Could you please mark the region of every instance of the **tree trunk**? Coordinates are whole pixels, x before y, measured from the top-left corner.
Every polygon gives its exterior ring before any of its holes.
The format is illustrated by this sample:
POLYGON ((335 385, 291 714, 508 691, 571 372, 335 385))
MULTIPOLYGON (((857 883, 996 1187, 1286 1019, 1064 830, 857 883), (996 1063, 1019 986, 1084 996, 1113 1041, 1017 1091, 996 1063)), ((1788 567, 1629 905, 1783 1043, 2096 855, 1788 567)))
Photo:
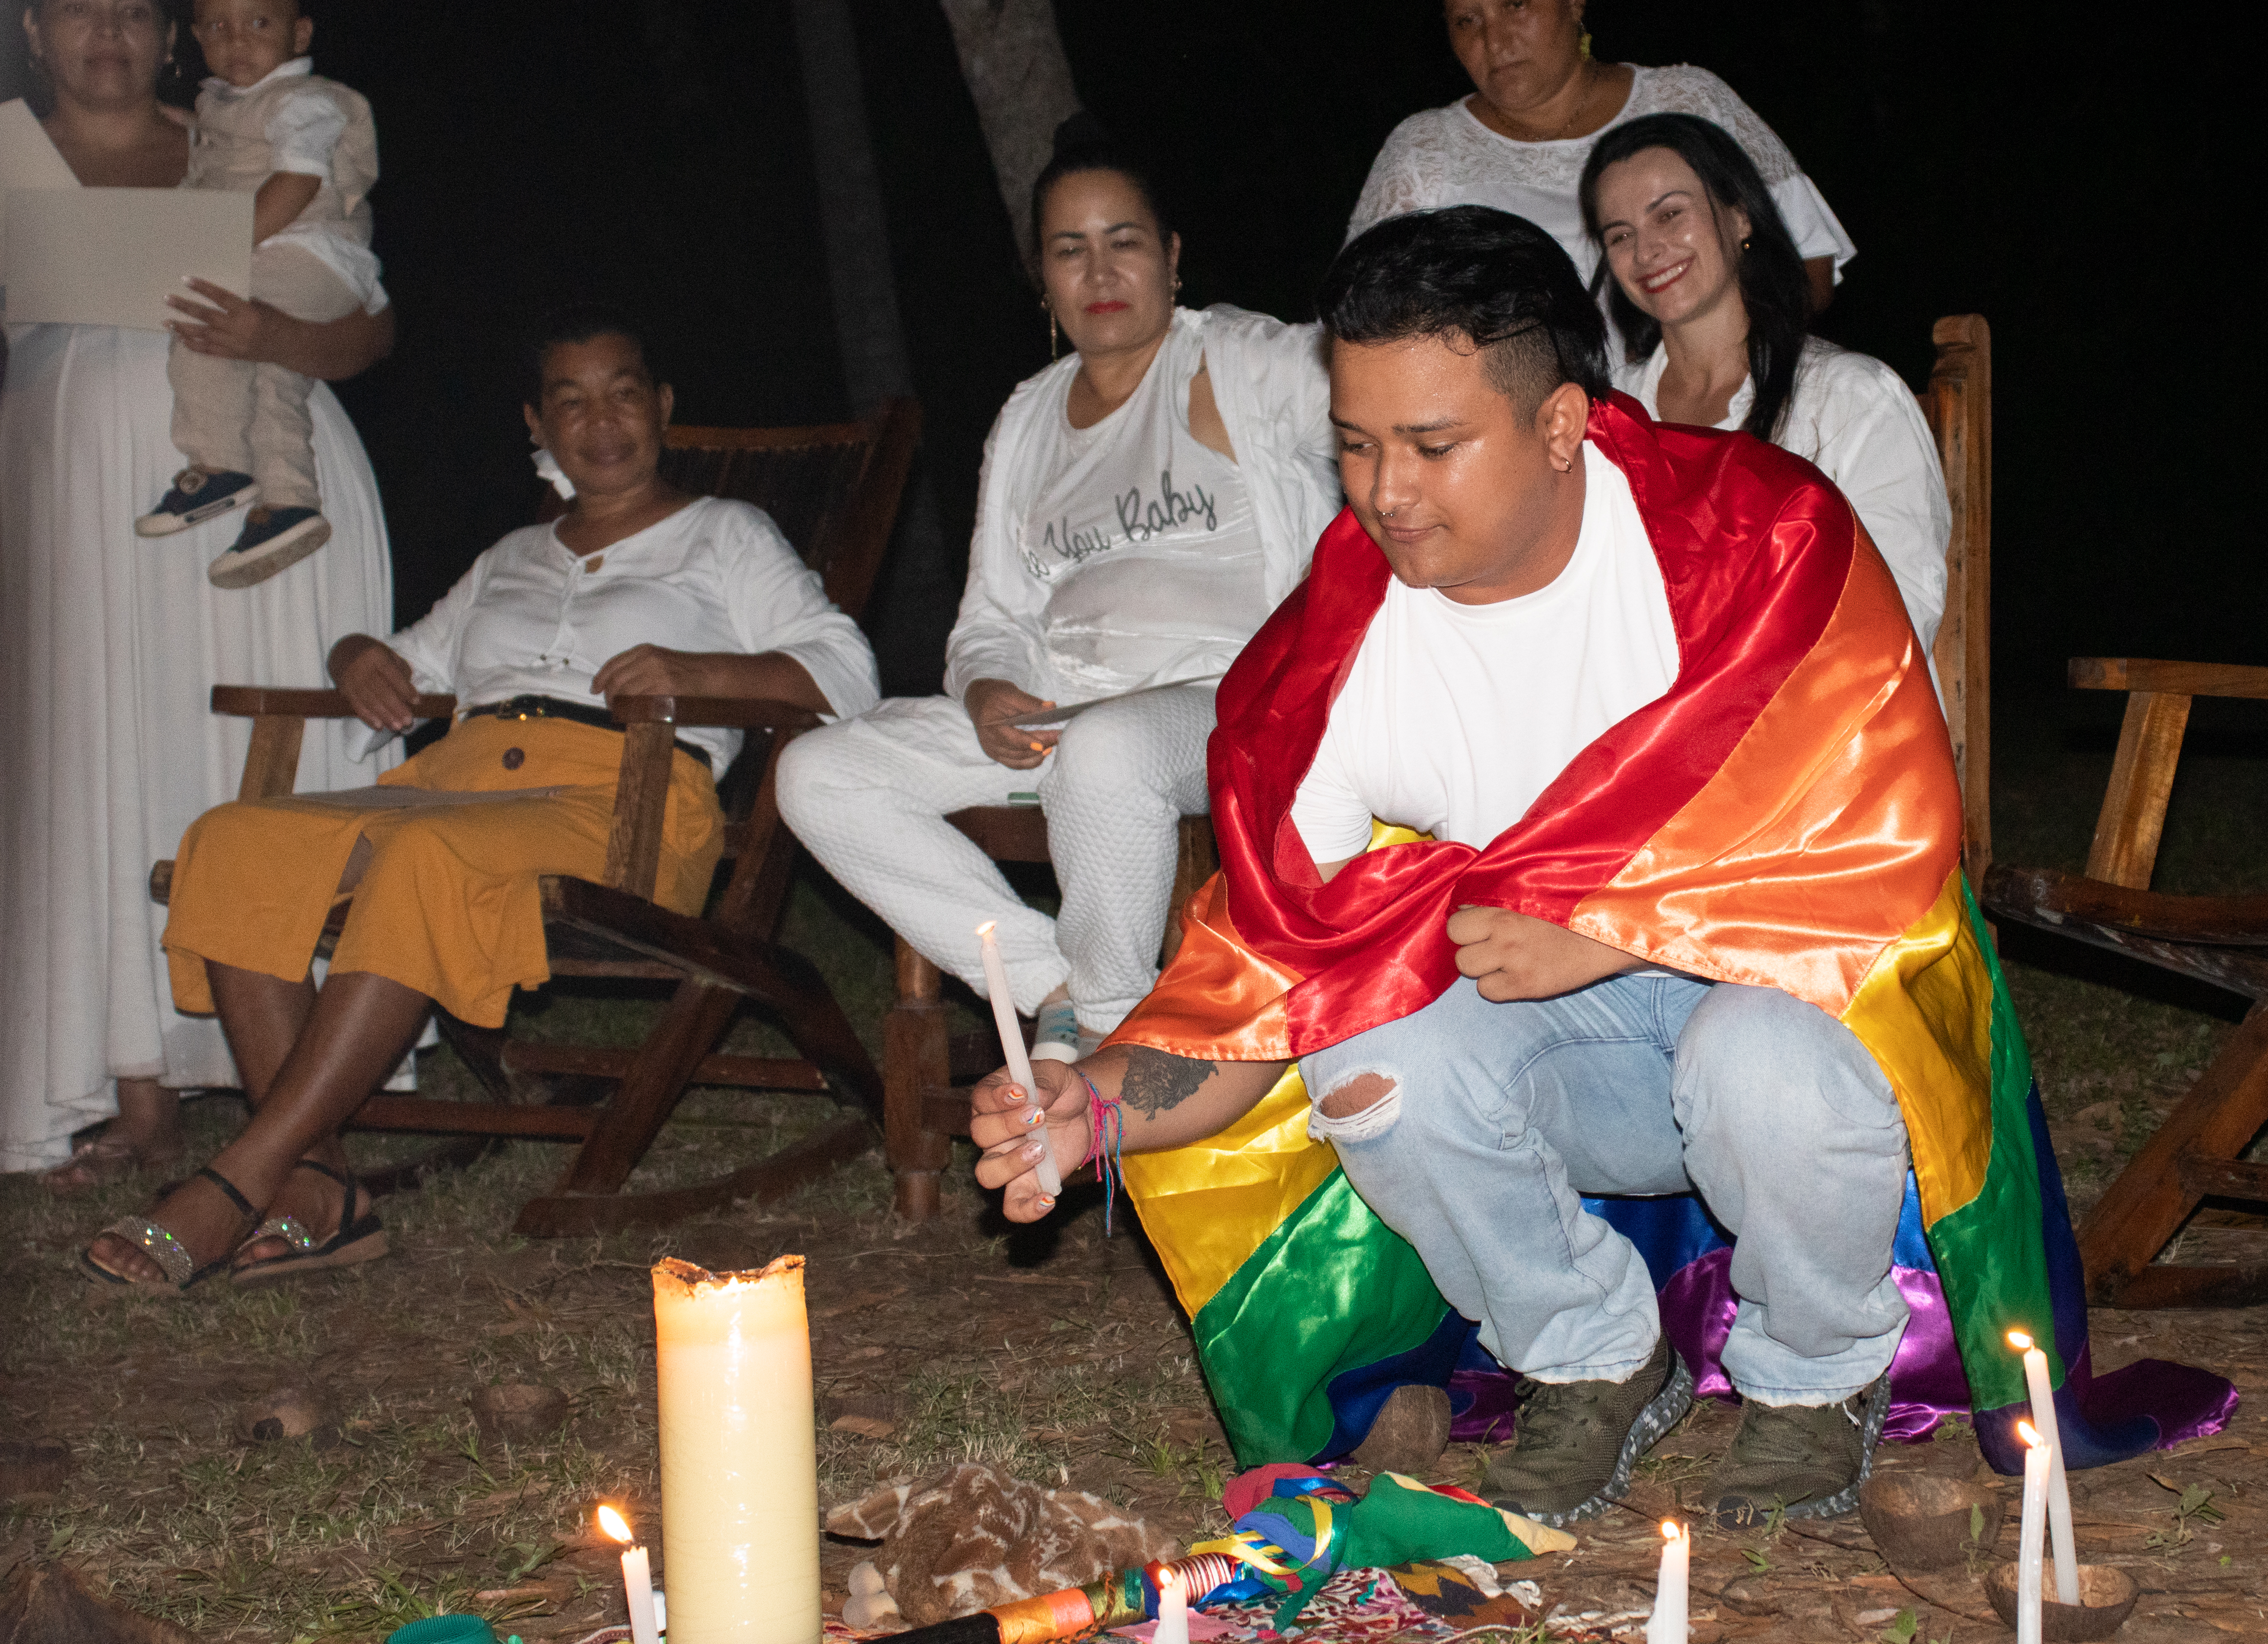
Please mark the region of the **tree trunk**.
POLYGON ((1017 243, 1028 265, 1032 257, 1029 192, 1050 158, 1056 128, 1081 106, 1057 27, 1051 0, 939 0, 954 33, 964 77, 969 86, 1017 243))
MULTIPOLYGON (((838 344, 847 393, 856 413, 865 415, 882 398, 915 395, 914 376, 896 292, 886 212, 867 118, 850 0, 794 0, 793 11, 838 344)), ((880 652, 885 694, 924 694, 936 688, 935 671, 924 665, 932 645, 932 606, 949 612, 958 591, 946 575, 944 530, 924 456, 917 456, 902 502, 893 545, 868 626, 880 652)))

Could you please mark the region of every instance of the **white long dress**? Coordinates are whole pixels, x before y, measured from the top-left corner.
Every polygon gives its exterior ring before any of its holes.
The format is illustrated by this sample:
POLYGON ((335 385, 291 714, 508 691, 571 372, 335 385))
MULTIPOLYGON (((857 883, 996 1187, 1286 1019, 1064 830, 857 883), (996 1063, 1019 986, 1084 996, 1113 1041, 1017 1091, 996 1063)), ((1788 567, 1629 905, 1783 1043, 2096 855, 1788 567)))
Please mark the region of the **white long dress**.
MULTIPOLYGON (((215 683, 320 686, 328 648, 342 634, 392 630, 390 559, 375 481, 350 421, 325 386, 311 397, 320 484, 334 537, 321 551, 260 585, 233 592, 211 586, 204 569, 241 531, 241 516, 227 516, 171 539, 137 539, 131 527, 183 463, 171 442, 166 333, 87 327, 12 327, 0 421, 0 763, 7 788, 0 804, 0 1171, 35 1169, 67 1157, 70 1133, 115 1112, 114 1079, 152 1076, 182 1089, 236 1083, 217 1022, 173 1012, 158 942, 165 913, 148 899, 147 875, 201 811, 234 796, 249 738, 249 722, 211 715, 207 693, 215 683)), ((341 725, 310 724, 298 777, 301 789, 359 786, 397 755, 358 766, 346 757, 341 725)))

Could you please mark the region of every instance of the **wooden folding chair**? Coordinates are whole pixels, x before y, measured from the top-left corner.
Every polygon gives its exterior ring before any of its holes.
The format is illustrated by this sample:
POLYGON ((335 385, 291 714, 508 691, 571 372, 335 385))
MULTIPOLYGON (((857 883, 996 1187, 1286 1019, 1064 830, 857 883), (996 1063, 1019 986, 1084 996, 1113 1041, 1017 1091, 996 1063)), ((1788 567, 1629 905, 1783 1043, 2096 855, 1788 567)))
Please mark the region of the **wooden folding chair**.
POLYGON ((1992 912, 2233 991, 2253 1002, 2238 1030, 2100 1199, 2077 1236, 2092 1301, 2101 1305, 2135 1308, 2245 1306, 2268 1301, 2268 1264, 2190 1266, 2154 1260, 2207 1196, 2268 1205, 2268 1165, 2239 1159, 2268 1117, 2268 895, 2196 897, 2154 893, 2149 888, 2191 705, 2195 696, 2268 699, 2268 668, 2132 659, 2077 658, 2069 664, 2072 686, 2128 693, 2122 730, 2084 873, 2000 866, 1986 875, 1982 899, 1992 912))
MULTIPOLYGON (((776 766, 788 740, 819 723, 814 714, 780 703, 725 698, 617 698, 609 708, 626 732, 603 883, 547 875, 540 883, 552 974, 672 980, 678 986, 645 1041, 635 1049, 538 1045, 455 1024, 450 1037, 464 1048, 493 1099, 466 1103, 377 1094, 353 1119, 358 1128, 555 1138, 581 1144, 554 1191, 523 1206, 514 1231, 547 1237, 670 1222, 737 1199, 777 1197, 868 1149, 883 1113, 881 1080, 836 1002, 808 961, 771 942, 796 848, 776 809, 776 766), (696 1186, 641 1194, 620 1191, 688 1083, 828 1093, 853 1110, 765 1159, 696 1186), (684 727, 735 726, 750 734, 736 769, 755 771, 752 782, 727 777, 726 885, 701 918, 685 918, 652 903, 673 740, 684 727), (768 1007, 799 1054, 791 1060, 711 1054, 744 996, 768 1007), (565 1075, 611 1083, 611 1097, 594 1106, 528 1101, 528 1079, 565 1075)), ((684 487, 763 505, 824 577, 830 598, 855 617, 864 609, 889 536, 921 422, 917 404, 900 399, 861 422, 804 429, 670 430, 664 473, 684 487)), ((216 686, 213 711, 253 717, 254 726, 239 798, 275 797, 292 792, 306 720, 349 714, 340 692, 216 686)), ((453 716, 454 698, 427 695, 416 706, 420 719, 453 716)), ((153 870, 152 896, 166 900, 173 863, 153 870)))
POLYGON ((1971 886, 1980 885, 1990 862, 1990 660, 1992 386, 1990 329, 1983 315, 1969 314, 1940 317, 1932 327, 1936 356, 1931 379, 1918 397, 1938 447, 1951 510, 1945 608, 1932 651, 1962 794, 1964 821, 1963 868, 1971 886))

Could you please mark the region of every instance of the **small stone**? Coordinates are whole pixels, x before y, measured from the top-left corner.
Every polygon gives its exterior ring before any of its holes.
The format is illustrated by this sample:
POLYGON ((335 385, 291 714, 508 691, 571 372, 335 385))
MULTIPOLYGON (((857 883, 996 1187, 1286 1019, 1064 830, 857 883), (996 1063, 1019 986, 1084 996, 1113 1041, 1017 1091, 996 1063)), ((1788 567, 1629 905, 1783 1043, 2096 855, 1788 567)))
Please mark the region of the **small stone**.
POLYGON ((70 1450, 62 1443, 48 1441, 0 1442, 0 1502, 27 1496, 50 1494, 59 1489, 70 1470, 70 1450))
POLYGON ((507 1440, 525 1439, 548 1434, 560 1427, 571 1413, 571 1400, 560 1390, 538 1384, 510 1383, 480 1389, 468 1400, 477 1426, 485 1436, 507 1440))
POLYGON ((1396 1472, 1422 1477, 1435 1468, 1448 1443, 1452 1408, 1445 1388, 1409 1383, 1393 1391, 1351 1457, 1356 1464, 1375 1472, 1396 1472))
POLYGON ((244 1436, 255 1442, 272 1442, 307 1436, 326 1421, 328 1413, 320 1397, 310 1389, 295 1385, 279 1389, 253 1402, 243 1413, 240 1426, 244 1436))

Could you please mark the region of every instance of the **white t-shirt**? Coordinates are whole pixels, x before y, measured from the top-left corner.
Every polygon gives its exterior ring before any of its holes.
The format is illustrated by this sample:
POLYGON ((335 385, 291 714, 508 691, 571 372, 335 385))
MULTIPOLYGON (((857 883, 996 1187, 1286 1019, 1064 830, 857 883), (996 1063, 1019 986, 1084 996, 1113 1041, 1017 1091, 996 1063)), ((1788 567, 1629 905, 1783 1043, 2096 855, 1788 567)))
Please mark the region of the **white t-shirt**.
MULTIPOLYGON (((1756 165, 1803 259, 1832 257, 1837 281, 1856 248, 1824 198, 1772 129, 1718 76, 1697 66, 1636 67, 1625 105, 1597 134, 1559 141, 1520 142, 1493 132, 1471 112, 1465 99, 1410 116, 1394 128, 1373 162, 1350 223, 1349 239, 1386 218, 1417 210, 1472 203, 1505 210, 1530 220, 1557 240, 1587 283, 1599 256, 1584 230, 1577 195, 1580 177, 1594 145, 1607 130, 1644 115, 1664 112, 1690 114, 1709 121, 1730 133, 1756 165)), ((1620 352, 1609 323, 1610 352, 1620 352)))
MULTIPOLYGON (((1914 394, 1893 369, 1882 362, 1814 337, 1806 339, 1793 391, 1775 443, 1817 466, 1846 497, 1892 573, 1926 655, 1933 646, 1944 609, 1950 510, 1938 451, 1914 394)), ((1616 370, 1615 385, 1637 399, 1658 419, 1657 390, 1667 364, 1666 346, 1658 345, 1648 360, 1616 370)), ((1754 406, 1754 381, 1744 379, 1716 428, 1738 429, 1754 406)))
POLYGON ((1048 590, 1039 620, 1050 671, 1081 700, 1162 685, 1217 679, 1268 614, 1262 542, 1248 486, 1235 463, 1197 441, 1187 422, 1188 388, 1204 358, 1204 342, 1195 333, 1176 327, 1133 394, 1098 422, 1079 430, 1059 415, 1041 426, 1044 481, 1020 535, 1019 552, 1026 571, 1048 590))
MULTIPOLYGON (((819 576, 807 567, 763 511, 744 502, 703 497, 595 554, 578 556, 561 543, 553 525, 520 527, 485 552, 428 614, 387 641, 409 664, 420 691, 456 694, 460 710, 527 694, 600 706, 591 683, 607 660, 642 642, 691 652, 782 653, 802 664, 837 717, 862 714, 880 699, 873 653, 854 622, 828 599, 819 576)), ((739 730, 688 727, 682 738, 706 750, 720 776, 740 746, 739 730)))
POLYGON ((1290 814, 1318 865, 1350 859, 1367 846, 1373 818, 1482 848, 1517 821, 1579 752, 1614 724, 1667 693, 1678 673, 1678 650, 1662 576, 1625 476, 1594 445, 1585 444, 1586 503, 1578 543, 1566 568, 1543 590, 1484 606, 1459 605, 1438 591, 1389 581, 1383 604, 1368 628, 1290 814))

